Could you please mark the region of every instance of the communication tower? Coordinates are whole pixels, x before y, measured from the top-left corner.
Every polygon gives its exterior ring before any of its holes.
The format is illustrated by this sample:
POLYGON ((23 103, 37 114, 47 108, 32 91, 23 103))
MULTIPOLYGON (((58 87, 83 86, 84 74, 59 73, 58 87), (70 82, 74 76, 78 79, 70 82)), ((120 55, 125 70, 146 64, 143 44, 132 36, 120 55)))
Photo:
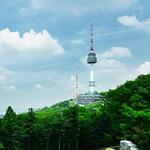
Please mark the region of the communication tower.
POLYGON ((97 63, 97 59, 96 54, 93 47, 93 25, 91 25, 91 47, 88 55, 87 62, 90 66, 90 79, 89 83, 90 89, 90 93, 93 93, 94 91, 95 83, 94 76, 94 72, 93 68, 95 63, 97 63))
MULTIPOLYGON (((101 95, 97 92, 95 90, 95 86, 94 73, 94 69, 93 71, 94 64, 98 63, 97 62, 97 59, 96 54, 93 47, 93 42, 94 44, 93 37, 93 25, 91 25, 91 39, 90 41, 91 45, 88 55, 87 60, 87 64, 91 65, 90 66, 90 79, 89 84, 90 88, 89 92, 88 92, 84 94, 80 94, 76 95, 76 102, 81 105, 85 105, 89 103, 97 101, 101 99, 101 95)), ((75 88, 78 89, 78 86, 75 88)), ((77 76, 76 78, 78 79, 77 76)))

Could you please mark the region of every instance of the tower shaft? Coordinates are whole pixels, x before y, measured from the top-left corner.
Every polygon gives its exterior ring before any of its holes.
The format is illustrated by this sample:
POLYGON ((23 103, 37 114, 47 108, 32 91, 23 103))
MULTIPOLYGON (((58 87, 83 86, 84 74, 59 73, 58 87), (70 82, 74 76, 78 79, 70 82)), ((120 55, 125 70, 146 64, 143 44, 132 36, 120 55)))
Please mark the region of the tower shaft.
POLYGON ((94 67, 92 63, 90 66, 90 79, 89 83, 90 87, 90 93, 93 93, 94 91, 95 84, 94 75, 93 67, 94 67))

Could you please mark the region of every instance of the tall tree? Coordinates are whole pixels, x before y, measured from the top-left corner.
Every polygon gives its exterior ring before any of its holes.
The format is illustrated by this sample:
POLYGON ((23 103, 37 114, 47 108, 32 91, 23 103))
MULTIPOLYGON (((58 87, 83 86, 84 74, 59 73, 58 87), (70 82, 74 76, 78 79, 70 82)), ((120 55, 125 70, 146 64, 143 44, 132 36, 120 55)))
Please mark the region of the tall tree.
POLYGON ((17 140, 17 126, 16 121, 17 117, 15 113, 11 107, 9 106, 6 111, 6 113, 3 118, 2 123, 4 129, 3 134, 2 140, 5 148, 8 150, 16 150, 20 148, 20 144, 17 140))
POLYGON ((35 129, 36 123, 36 119, 35 114, 32 108, 31 107, 28 111, 28 112, 25 119, 24 124, 25 131, 27 136, 26 137, 25 143, 24 144, 25 150, 35 150, 36 148, 36 129, 35 131, 36 127, 35 129))
POLYGON ((64 125, 65 123, 65 128, 66 136, 68 140, 67 139, 68 146, 68 150, 71 150, 69 149, 74 150, 72 149, 78 150, 79 145, 78 147, 79 140, 78 142, 79 138, 79 129, 80 131, 79 125, 78 110, 78 106, 76 105, 72 105, 74 106, 70 106, 67 110, 64 111, 64 116, 65 120, 64 125))

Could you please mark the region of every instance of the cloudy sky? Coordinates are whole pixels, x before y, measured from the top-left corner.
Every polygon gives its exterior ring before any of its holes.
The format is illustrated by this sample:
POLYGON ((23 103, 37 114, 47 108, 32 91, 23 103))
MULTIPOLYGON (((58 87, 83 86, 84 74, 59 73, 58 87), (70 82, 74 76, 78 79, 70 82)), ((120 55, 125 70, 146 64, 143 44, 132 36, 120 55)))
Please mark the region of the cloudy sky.
POLYGON ((123 83, 127 80, 133 79, 140 74, 145 74, 150 73, 150 9, 150 1, 146 0, 78 0, 74 1, 68 0, 2 0, 0 3, 0 113, 4 112, 6 108, 10 105, 18 112, 25 111, 28 107, 38 108, 51 105, 57 102, 74 97, 75 93, 75 74, 79 72, 80 86, 80 93, 88 92, 89 66, 84 63, 90 46, 89 40, 90 36, 90 24, 94 24, 94 47, 98 57, 98 62, 95 66, 96 89, 99 91, 107 90, 123 83))

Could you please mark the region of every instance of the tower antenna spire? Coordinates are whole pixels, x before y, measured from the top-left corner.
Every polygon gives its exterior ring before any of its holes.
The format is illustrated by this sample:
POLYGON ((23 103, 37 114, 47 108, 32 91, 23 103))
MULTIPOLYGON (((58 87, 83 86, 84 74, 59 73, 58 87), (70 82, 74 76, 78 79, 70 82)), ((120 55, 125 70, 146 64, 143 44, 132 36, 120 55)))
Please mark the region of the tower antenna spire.
POLYGON ((93 38, 93 24, 91 24, 91 41, 90 39, 91 45, 91 49, 89 50, 94 51, 93 44, 94 43, 93 38))
POLYGON ((79 95, 79 77, 77 72, 76 75, 76 90, 75 92, 76 100, 79 95))

